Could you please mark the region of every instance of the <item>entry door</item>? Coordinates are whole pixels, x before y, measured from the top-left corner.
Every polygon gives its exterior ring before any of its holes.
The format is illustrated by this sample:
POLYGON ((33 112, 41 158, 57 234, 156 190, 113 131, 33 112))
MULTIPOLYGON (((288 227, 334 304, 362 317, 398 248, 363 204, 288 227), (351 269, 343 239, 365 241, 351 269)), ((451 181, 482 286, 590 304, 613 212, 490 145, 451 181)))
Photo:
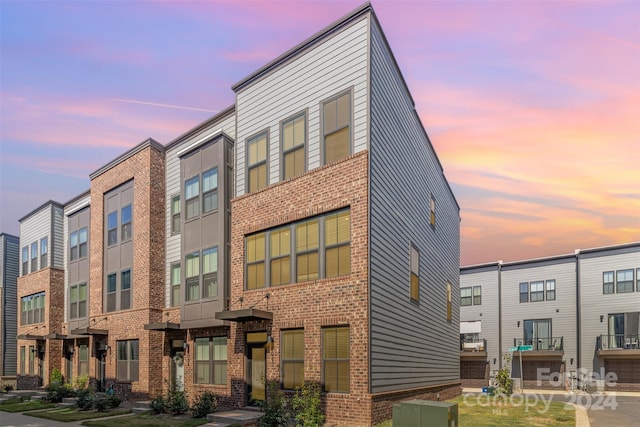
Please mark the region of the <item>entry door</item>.
POLYGON ((66 375, 65 382, 68 384, 70 384, 72 380, 73 372, 73 358, 72 354, 67 353, 65 360, 65 377, 66 375))
POLYGON ((173 371, 172 380, 172 384, 173 388, 177 391, 184 391, 184 351, 177 351, 172 359, 172 373, 173 371))
POLYGON ((105 361, 106 351, 98 350, 96 359, 97 369, 97 385, 98 391, 104 391, 106 384, 106 365, 105 361))
POLYGON ((266 371, 265 369, 266 351, 262 344, 259 346, 253 345, 249 347, 249 382, 248 380, 249 388, 249 402, 261 402, 265 400, 265 385, 266 371))

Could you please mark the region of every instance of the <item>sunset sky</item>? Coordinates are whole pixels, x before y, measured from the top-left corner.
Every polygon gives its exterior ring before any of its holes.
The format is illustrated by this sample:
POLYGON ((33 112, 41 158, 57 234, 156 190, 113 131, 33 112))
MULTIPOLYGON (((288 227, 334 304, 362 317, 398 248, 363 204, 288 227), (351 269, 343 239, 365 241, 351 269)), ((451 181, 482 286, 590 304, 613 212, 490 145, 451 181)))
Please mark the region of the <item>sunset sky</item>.
MULTIPOLYGON (((576 249, 640 241, 640 1, 372 1, 374 7, 461 208, 461 264, 466 265, 501 260, 515 260, 569 253, 576 249)), ((356 7, 362 1, 24 1, 0 0, 0 231, 18 235, 18 219, 51 198, 63 203, 89 188, 89 174, 149 136, 164 144, 235 102, 231 85, 356 7)))

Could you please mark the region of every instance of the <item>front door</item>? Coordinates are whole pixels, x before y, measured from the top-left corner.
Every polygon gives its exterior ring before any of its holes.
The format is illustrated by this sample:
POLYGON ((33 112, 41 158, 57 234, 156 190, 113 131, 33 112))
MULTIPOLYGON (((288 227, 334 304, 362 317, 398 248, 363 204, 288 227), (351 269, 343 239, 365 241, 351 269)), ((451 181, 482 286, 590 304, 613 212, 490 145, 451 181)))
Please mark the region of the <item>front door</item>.
POLYGON ((106 355, 106 351, 102 350, 98 350, 96 359, 97 383, 97 387, 98 391, 104 391, 106 386, 106 361, 105 363, 106 355))
POLYGON ((184 391, 184 351, 176 351, 172 359, 172 389, 178 391, 184 391))
POLYGON ((250 405, 255 405, 265 400, 266 360, 266 352, 265 345, 267 341, 267 336, 266 332, 258 332, 256 333, 247 333, 247 360, 248 358, 247 371, 248 399, 250 405))

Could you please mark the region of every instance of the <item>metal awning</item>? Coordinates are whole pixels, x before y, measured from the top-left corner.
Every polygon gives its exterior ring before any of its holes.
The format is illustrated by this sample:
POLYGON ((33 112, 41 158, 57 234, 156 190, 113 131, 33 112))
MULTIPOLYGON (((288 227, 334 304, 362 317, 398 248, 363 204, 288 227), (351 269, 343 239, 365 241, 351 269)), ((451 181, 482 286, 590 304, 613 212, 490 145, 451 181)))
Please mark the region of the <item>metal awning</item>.
POLYGON ((21 334, 16 336, 16 339, 23 340, 45 340, 46 336, 40 335, 27 334, 29 333, 25 334, 21 334))
POLYGON ((481 321, 461 321, 460 324, 460 334, 473 333, 480 333, 481 331, 481 321))
POLYGON ((180 328, 180 324, 178 323, 166 322, 154 322, 156 323, 152 323, 146 324, 142 327, 146 330, 164 331, 169 330, 179 330, 180 328))
POLYGON ((102 329, 96 329, 88 327, 84 327, 82 328, 78 328, 71 330, 71 334, 76 335, 108 335, 108 330, 102 329))
POLYGON ((50 340, 63 340, 69 338, 67 335, 62 334, 54 332, 52 333, 50 333, 44 336, 45 339, 50 340))
POLYGON ((246 308, 248 309, 232 310, 219 312, 215 314, 215 318, 221 320, 226 320, 236 322, 244 322, 266 320, 273 320, 273 313, 268 311, 261 310, 254 308, 246 308))

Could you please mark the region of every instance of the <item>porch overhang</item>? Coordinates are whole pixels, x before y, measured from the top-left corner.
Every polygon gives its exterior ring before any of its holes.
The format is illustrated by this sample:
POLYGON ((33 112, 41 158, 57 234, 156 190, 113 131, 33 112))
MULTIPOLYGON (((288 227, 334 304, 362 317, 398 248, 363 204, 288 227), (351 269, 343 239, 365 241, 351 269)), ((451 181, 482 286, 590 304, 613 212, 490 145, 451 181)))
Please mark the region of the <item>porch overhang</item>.
POLYGON ((179 323, 167 322, 156 322, 154 323, 149 323, 144 325, 143 328, 146 330, 162 331, 173 330, 180 330, 181 328, 179 323))
POLYGON ((16 339, 21 340, 30 340, 43 341, 47 338, 46 337, 45 335, 38 335, 30 334, 26 333, 28 334, 21 334, 16 336, 16 339))
POLYGON ((45 339, 50 340, 64 340, 70 338, 66 335, 54 332, 52 333, 50 333, 44 336, 45 339))
POLYGON ((108 330, 102 329, 98 329, 87 327, 83 327, 85 328, 78 328, 71 330, 71 334, 76 335, 84 335, 82 336, 91 335, 108 335, 108 330))
POLYGON ((229 321, 242 323, 245 322, 256 321, 273 320, 273 313, 271 312, 258 309, 254 308, 246 308, 248 309, 231 310, 219 312, 214 315, 216 319, 229 321))
POLYGON ((460 359, 463 360, 486 360, 487 356, 487 352, 485 351, 461 351, 460 354, 460 359))

